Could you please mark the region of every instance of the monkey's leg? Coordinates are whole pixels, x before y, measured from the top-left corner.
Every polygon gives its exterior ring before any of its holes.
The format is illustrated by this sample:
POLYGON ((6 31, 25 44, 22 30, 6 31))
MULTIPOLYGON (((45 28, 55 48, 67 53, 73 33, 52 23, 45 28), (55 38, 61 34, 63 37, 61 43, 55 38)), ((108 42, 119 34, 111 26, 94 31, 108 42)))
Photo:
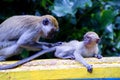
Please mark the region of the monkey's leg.
POLYGON ((4 58, 5 59, 14 55, 15 55, 19 54, 21 50, 20 46, 28 43, 33 42, 33 40, 35 36, 33 36, 37 33, 34 32, 34 33, 29 30, 24 33, 23 34, 18 40, 15 44, 12 45, 7 47, 0 50, 0 53, 3 59, 4 58))
POLYGON ((76 50, 74 53, 75 59, 79 62, 83 64, 87 69, 88 72, 92 73, 93 69, 91 64, 90 66, 84 59, 79 52, 79 50, 76 50))
POLYGON ((14 44, 16 45, 14 45, 1 49, 0 52, 1 55, 0 56, 1 56, 0 59, 1 57, 0 61, 7 59, 7 58, 12 56, 15 55, 19 54, 21 50, 18 45, 14 44))
POLYGON ((6 48, 16 43, 16 41, 2 41, 4 42, 0 42, 0 61, 4 61, 6 59, 6 55, 5 57, 4 52, 5 48, 6 48))
MULTIPOLYGON (((2 61, 7 60, 5 59, 14 55, 16 55, 20 53, 22 48, 25 48, 29 50, 37 51, 43 49, 49 49, 49 48, 43 45, 37 44, 38 43, 30 44, 24 44, 20 45, 22 44, 18 45, 17 43, 13 43, 13 45, 9 45, 9 46, 1 49, 0 52, 0 61, 2 61)), ((11 42, 11 44, 12 44, 12 43, 11 42)))
POLYGON ((70 58, 68 59, 73 59, 73 55, 71 54, 65 54, 68 52, 63 52, 59 53, 55 52, 55 56, 59 58, 67 59, 70 58))

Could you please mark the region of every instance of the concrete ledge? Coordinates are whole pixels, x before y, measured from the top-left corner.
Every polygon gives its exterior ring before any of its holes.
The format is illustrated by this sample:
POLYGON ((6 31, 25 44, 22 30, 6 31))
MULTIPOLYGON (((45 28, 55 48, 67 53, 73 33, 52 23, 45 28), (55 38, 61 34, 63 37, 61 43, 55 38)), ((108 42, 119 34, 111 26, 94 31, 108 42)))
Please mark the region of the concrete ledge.
MULTIPOLYGON (((46 59, 34 60, 23 65, 19 67, 13 69, 5 70, 1 70, 0 73, 0 80, 33 80, 50 79, 75 79, 92 78, 120 78, 120 57, 105 57, 101 59, 91 58, 86 58, 86 60, 89 64, 93 65, 93 73, 88 73, 85 67, 83 67, 80 63, 73 60, 53 59, 46 59)), ((1 65, 11 64, 17 61, 7 61, 5 62, 0 62, 0 66, 1 65)))

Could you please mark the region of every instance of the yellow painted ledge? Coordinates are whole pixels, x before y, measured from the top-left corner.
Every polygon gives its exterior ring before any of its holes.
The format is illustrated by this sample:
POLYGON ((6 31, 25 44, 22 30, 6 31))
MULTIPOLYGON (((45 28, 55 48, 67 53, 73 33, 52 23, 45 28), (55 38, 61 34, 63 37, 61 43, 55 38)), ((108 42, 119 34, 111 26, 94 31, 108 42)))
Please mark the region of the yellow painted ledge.
MULTIPOLYGON (((80 63, 73 60, 54 59, 48 59, 34 60, 23 65, 14 69, 5 70, 1 70, 0 73, 0 80, 33 80, 50 79, 70 79, 87 78, 120 78, 120 57, 105 57, 101 59, 91 58, 86 58, 86 60, 88 63, 93 65, 93 73, 88 73, 85 67, 83 67, 80 63)), ((0 65, 11 64, 15 62, 16 61, 11 61, 7 62, 0 62, 0 65)))

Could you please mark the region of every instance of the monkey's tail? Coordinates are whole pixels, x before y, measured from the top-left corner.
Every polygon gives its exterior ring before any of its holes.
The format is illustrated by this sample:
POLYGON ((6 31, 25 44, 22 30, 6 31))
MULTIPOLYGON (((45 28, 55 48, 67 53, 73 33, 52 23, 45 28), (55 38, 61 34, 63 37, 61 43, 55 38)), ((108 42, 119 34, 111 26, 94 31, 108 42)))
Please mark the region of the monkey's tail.
POLYGON ((55 51, 56 49, 54 46, 53 48, 45 49, 47 50, 42 50, 42 51, 35 54, 28 58, 26 58, 17 62, 13 64, 9 64, 4 66, 0 66, 0 70, 12 69, 13 68, 17 67, 21 65, 34 59, 46 53, 55 51))

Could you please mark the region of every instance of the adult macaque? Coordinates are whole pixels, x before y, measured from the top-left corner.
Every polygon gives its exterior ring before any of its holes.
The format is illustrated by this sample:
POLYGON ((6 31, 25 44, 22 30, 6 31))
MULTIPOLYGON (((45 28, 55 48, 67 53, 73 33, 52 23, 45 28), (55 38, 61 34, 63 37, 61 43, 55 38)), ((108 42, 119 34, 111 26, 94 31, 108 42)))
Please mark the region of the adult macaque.
POLYGON ((90 72, 91 74, 92 70, 92 65, 90 65, 85 61, 83 57, 95 57, 99 59, 103 57, 99 54, 97 53, 99 52, 98 45, 99 39, 100 39, 98 35, 94 32, 87 32, 84 36, 84 37, 83 41, 80 41, 80 42, 76 40, 71 41, 67 43, 63 43, 62 45, 56 47, 56 49, 55 56, 61 58, 67 58, 74 59, 79 62, 81 63, 87 68, 88 72, 90 72))
POLYGON ((53 44, 49 43, 41 42, 38 41, 40 37, 47 38, 52 38, 59 29, 57 20, 52 16, 50 15, 45 15, 40 17, 38 16, 27 15, 24 15, 20 16, 14 16, 9 18, 2 23, 0 25, 0 61, 3 61, 9 57, 11 57, 11 56, 19 54, 23 48, 25 48, 29 50, 34 50, 49 49, 47 48, 55 46, 60 44, 59 43, 57 44, 58 43, 53 44))

